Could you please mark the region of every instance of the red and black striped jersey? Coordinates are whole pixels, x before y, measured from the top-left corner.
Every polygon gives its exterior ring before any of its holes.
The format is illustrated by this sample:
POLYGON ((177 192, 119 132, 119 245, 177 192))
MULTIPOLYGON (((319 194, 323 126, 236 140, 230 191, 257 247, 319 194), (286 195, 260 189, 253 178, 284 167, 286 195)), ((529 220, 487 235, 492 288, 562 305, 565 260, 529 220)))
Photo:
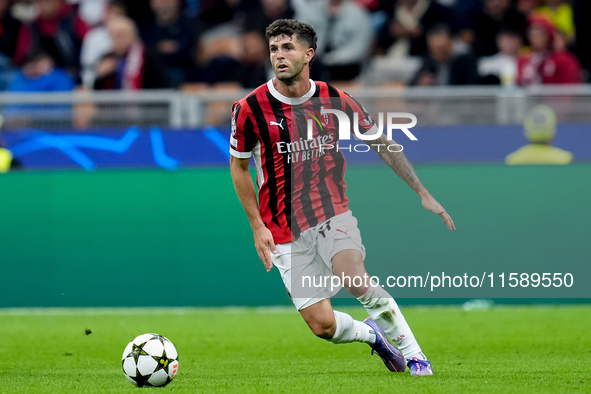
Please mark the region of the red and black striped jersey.
POLYGON ((329 109, 337 109, 347 114, 350 121, 357 120, 359 133, 369 133, 375 126, 374 121, 360 104, 350 96, 326 83, 311 81, 311 89, 301 98, 289 98, 278 92, 271 81, 257 88, 246 97, 234 103, 232 114, 232 130, 230 140, 230 153, 237 158, 254 158, 257 177, 259 207, 263 221, 273 235, 275 243, 291 242, 303 231, 323 221, 348 210, 348 202, 344 178, 346 163, 342 152, 336 148, 339 136, 337 116, 322 111, 329 109))

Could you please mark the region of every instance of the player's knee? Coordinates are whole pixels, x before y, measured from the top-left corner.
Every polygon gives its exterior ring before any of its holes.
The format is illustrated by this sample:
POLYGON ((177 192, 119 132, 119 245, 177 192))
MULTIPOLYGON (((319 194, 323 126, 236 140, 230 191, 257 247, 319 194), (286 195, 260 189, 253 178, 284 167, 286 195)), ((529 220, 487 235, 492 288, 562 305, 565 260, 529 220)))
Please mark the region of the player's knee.
POLYGON ((324 339, 330 339, 334 336, 336 329, 336 323, 334 319, 316 319, 308 323, 309 327, 314 334, 318 337, 324 339))

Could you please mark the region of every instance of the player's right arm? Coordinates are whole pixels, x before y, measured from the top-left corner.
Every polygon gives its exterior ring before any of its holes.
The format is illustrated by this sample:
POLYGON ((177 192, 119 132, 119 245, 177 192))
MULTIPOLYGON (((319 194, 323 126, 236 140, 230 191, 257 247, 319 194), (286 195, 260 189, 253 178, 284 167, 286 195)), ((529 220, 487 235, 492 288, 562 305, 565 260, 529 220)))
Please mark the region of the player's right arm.
POLYGON ((234 104, 232 114, 232 131, 230 139, 230 149, 231 157, 230 166, 231 174, 236 192, 250 223, 253 232, 255 247, 260 259, 269 273, 272 267, 272 261, 270 251, 276 254, 276 249, 271 232, 265 225, 262 219, 257 200, 254 184, 248 168, 252 151, 257 139, 255 131, 254 124, 247 106, 243 107, 244 102, 238 102, 234 104))
POLYGON ((268 273, 273 267, 270 252, 277 253, 271 232, 265 225, 262 219, 258 205, 255 189, 248 167, 250 159, 243 159, 232 156, 230 162, 230 166, 231 174, 235 189, 239 199, 247 216, 253 232, 255 247, 260 259, 265 266, 268 273))

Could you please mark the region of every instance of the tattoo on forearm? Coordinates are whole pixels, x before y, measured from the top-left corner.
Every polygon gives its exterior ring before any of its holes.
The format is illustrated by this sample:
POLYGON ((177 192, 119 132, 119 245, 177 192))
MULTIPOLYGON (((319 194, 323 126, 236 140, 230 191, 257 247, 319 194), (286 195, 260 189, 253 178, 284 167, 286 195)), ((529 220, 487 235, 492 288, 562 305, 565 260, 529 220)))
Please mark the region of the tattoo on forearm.
MULTIPOLYGON (((374 148, 382 160, 404 181, 417 193, 424 189, 424 187, 418 177, 412 165, 408 160, 406 156, 403 152, 394 152, 395 149, 391 152, 387 149, 382 148, 378 150, 374 148)), ((379 141, 389 145, 397 145, 394 141, 385 140, 383 141, 379 141)))

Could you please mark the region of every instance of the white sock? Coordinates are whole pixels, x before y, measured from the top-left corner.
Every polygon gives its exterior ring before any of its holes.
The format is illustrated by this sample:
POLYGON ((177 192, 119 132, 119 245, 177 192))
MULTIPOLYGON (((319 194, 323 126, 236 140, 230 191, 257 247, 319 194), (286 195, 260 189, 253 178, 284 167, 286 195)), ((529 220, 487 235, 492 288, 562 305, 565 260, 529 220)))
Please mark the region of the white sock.
POLYGON ((357 298, 366 309, 369 315, 386 333, 398 347, 405 359, 412 359, 416 357, 419 359, 426 359, 409 326, 393 298, 380 286, 376 286, 369 288, 366 294, 357 298))
POLYGON ((373 329, 368 325, 360 321, 356 321, 348 314, 337 311, 333 311, 336 322, 336 330, 334 336, 329 341, 336 344, 356 342, 370 343, 371 344, 375 343, 376 337, 373 329))

